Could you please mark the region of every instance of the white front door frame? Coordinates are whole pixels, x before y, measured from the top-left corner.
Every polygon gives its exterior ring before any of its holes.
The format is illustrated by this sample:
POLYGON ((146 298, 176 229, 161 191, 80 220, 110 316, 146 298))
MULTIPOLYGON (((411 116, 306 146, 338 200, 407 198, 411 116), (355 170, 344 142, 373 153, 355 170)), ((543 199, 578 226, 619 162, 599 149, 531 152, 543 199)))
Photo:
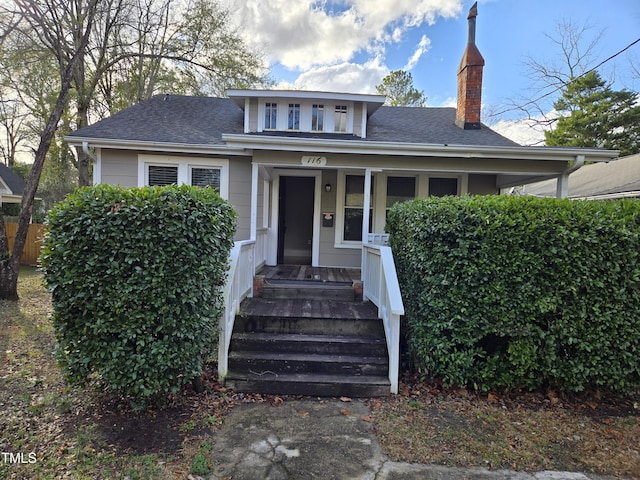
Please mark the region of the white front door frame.
POLYGON ((318 170, 294 169, 281 169, 275 168, 272 173, 271 217, 272 219, 269 235, 269 242, 267 260, 268 265, 277 265, 279 205, 280 176, 300 177, 315 177, 313 220, 312 251, 312 266, 319 266, 320 239, 321 203, 321 193, 322 171, 318 170))

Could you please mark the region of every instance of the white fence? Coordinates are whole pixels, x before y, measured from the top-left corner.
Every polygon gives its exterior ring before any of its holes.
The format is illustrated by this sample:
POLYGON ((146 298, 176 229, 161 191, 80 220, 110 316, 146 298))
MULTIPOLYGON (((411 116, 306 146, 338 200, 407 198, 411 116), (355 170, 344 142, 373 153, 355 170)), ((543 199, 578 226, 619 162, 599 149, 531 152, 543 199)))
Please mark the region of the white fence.
POLYGON ((251 240, 236 242, 230 254, 230 263, 227 281, 223 290, 224 310, 220 320, 218 355, 218 376, 220 380, 224 379, 228 371, 228 352, 236 314, 243 299, 253 294, 253 279, 255 271, 256 251, 256 242, 251 240))
POLYGON ((363 262, 362 266, 363 290, 363 300, 371 300, 378 308, 378 315, 383 321, 389 357, 389 379, 391 383, 391 393, 398 393, 398 384, 400 348, 400 316, 405 314, 391 248, 387 246, 370 244, 363 244, 363 262))
POLYGON ((268 240, 268 236, 269 228, 261 228, 256 230, 255 262, 255 271, 256 271, 266 264, 267 256, 268 240))

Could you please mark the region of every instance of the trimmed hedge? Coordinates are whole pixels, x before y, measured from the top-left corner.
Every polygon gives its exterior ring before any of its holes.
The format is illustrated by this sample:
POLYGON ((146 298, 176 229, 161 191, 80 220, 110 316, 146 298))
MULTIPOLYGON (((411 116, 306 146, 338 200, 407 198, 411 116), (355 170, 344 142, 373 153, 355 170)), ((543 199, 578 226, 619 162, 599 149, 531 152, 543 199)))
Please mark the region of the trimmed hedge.
POLYGON ((210 189, 181 186, 135 188, 131 189, 103 185, 79 189, 53 208, 48 215, 48 229, 41 258, 45 280, 52 294, 54 312, 53 321, 58 344, 57 356, 71 384, 83 384, 95 380, 112 391, 143 405, 169 392, 173 392, 202 374, 207 354, 216 342, 217 322, 221 309, 221 288, 225 281, 229 253, 233 243, 236 215, 231 206, 210 189))
POLYGON ((399 275, 405 304, 409 354, 414 366, 425 375, 442 377, 445 383, 470 386, 483 390, 551 387, 573 392, 591 388, 601 388, 623 393, 634 392, 640 384, 640 202, 633 200, 602 202, 493 196, 431 199, 423 199, 396 205, 390 212, 387 225, 399 275))

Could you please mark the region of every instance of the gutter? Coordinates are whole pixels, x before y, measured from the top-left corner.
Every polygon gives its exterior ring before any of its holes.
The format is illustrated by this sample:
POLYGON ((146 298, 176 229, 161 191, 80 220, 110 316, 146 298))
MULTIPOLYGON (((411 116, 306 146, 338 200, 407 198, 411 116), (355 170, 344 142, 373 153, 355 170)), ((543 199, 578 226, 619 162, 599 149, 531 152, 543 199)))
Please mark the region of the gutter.
POLYGON ((574 164, 563 172, 557 179, 556 198, 568 198, 569 194, 569 175, 584 166, 586 157, 583 153, 582 155, 576 155, 576 160, 574 164))

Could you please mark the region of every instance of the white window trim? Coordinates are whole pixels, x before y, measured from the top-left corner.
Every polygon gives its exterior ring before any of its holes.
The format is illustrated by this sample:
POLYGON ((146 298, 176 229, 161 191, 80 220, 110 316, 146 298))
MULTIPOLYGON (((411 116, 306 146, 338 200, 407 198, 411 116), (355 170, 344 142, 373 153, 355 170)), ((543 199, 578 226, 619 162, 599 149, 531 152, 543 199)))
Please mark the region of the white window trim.
POLYGON ((148 165, 175 166, 178 168, 178 185, 191 184, 191 168, 216 168, 220 169, 220 196, 227 201, 229 197, 229 160, 218 158, 207 159, 194 157, 188 157, 157 155, 148 155, 140 154, 138 157, 138 186, 143 187, 148 185, 148 165))
POLYGON ((353 134, 354 130, 354 126, 355 102, 349 101, 339 102, 333 101, 305 100, 278 98, 279 99, 263 98, 258 103, 258 119, 257 132, 273 132, 277 131, 286 132, 331 133, 353 134), (345 105, 347 109, 346 131, 342 132, 335 132, 335 109, 336 105, 345 105), (300 122, 298 130, 292 130, 288 129, 288 111, 290 103, 296 104, 300 104, 300 122), (277 103, 277 120, 275 129, 265 128, 265 119, 266 103, 277 103), (312 108, 314 104, 321 104, 324 106, 323 123, 323 130, 312 130, 312 108))
MULTIPOLYGON (((345 201, 346 175, 365 176, 365 173, 357 170, 338 170, 336 190, 336 205, 335 228, 335 233, 334 248, 351 249, 362 249, 362 241, 344 241, 344 219, 345 201)), ((370 205, 373 210, 373 224, 375 232, 375 220, 378 194, 378 177, 379 173, 372 173, 371 179, 374 184, 373 191, 373 197, 370 205)))

